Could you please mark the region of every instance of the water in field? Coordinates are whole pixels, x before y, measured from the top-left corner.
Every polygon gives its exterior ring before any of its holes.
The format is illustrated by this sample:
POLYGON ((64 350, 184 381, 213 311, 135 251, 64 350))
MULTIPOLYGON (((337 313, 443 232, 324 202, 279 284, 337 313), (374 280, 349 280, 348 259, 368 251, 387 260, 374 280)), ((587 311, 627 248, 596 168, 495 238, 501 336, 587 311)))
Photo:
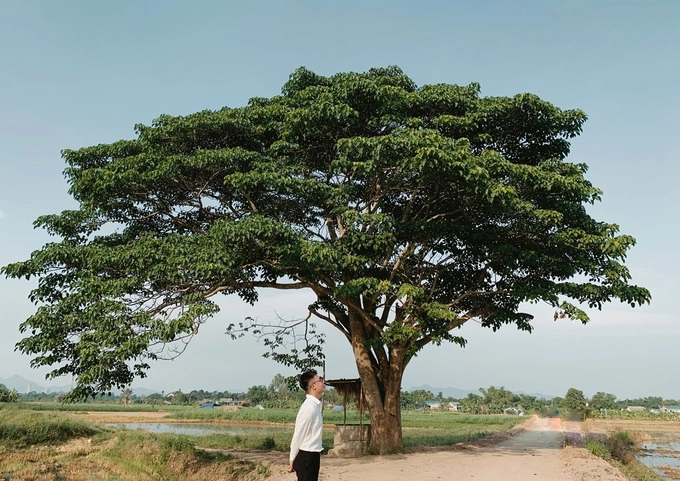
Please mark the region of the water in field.
POLYGON ((653 469, 666 480, 671 481, 680 480, 680 440, 676 441, 650 441, 642 443, 642 450, 638 455, 638 460, 647 466, 653 469))
POLYGON ((279 431, 284 432, 292 432, 292 428, 288 427, 264 426, 259 426, 246 424, 182 423, 108 423, 103 426, 115 428, 122 428, 132 430, 143 430, 151 433, 162 434, 169 433, 196 436, 203 436, 213 434, 242 435, 248 435, 265 434, 279 431))

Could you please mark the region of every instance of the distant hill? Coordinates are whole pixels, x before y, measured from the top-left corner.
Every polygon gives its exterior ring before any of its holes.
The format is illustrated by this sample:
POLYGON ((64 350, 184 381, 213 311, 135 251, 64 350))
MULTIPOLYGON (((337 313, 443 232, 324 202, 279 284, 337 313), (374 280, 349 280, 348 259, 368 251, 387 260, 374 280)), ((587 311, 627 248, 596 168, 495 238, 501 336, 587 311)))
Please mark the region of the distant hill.
MULTIPOLYGON (((0 378, 0 384, 4 385, 9 389, 16 389, 17 393, 24 394, 30 392, 37 392, 52 393, 56 394, 61 393, 65 393, 71 390, 72 386, 70 384, 66 385, 53 385, 45 386, 32 381, 18 375, 14 375, 8 378, 0 378)), ((132 390, 135 395, 140 396, 149 396, 147 395, 158 393, 158 391, 141 387, 133 387, 132 390)), ((119 394, 121 390, 112 390, 115 395, 119 394)))
POLYGON ((0 384, 4 384, 9 389, 14 389, 20 393, 27 393, 32 391, 37 392, 56 393, 69 391, 72 387, 70 385, 66 386, 48 386, 42 385, 18 375, 14 375, 8 378, 0 378, 0 384))

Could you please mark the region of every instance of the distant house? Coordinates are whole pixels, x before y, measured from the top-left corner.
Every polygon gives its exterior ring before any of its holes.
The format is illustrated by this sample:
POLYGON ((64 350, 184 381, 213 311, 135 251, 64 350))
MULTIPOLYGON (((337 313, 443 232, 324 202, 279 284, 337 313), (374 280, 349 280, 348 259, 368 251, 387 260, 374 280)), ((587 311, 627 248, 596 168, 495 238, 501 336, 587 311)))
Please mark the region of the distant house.
POLYGON ((456 402, 451 402, 447 403, 446 407, 449 411, 456 412, 460 410, 462 408, 461 407, 460 403, 456 402))
POLYGON ((442 404, 438 401, 434 400, 428 400, 430 401, 425 401, 424 404, 425 409, 440 409, 442 404))
POLYGON ((518 406, 513 406, 505 408, 503 411, 504 414, 511 415, 517 415, 522 416, 526 413, 525 412, 524 408, 520 405, 516 405, 518 406))
POLYGON ((637 412, 646 411, 646 408, 643 406, 627 406, 625 410, 629 412, 637 412))
POLYGON ((673 413, 680 414, 680 405, 671 405, 667 406, 662 406, 661 408, 661 412, 669 413, 673 413))

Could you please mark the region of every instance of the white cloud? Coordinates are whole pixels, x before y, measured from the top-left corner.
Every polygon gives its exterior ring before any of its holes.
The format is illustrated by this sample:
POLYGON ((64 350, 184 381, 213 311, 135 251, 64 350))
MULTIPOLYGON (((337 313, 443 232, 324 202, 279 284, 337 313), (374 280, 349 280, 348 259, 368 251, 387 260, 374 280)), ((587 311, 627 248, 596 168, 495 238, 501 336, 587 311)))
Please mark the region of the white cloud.
POLYGON ((0 209, 0 220, 5 218, 6 216, 5 212, 4 211, 0 209))

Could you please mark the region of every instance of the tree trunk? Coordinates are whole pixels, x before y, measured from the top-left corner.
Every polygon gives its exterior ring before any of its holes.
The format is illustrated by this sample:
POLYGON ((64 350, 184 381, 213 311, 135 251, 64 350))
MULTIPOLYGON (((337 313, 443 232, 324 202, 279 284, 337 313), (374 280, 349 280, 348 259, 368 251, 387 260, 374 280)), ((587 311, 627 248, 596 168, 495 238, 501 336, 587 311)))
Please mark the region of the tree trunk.
POLYGON ((401 382, 405 366, 404 351, 392 348, 385 352, 384 347, 377 347, 370 351, 366 348, 367 340, 360 322, 356 317, 353 322, 350 314, 352 346, 369 414, 371 426, 371 436, 369 450, 377 454, 391 454, 402 450, 401 408, 400 404, 401 382))
POLYGON ((397 388, 395 393, 394 389, 390 389, 386 392, 383 401, 376 406, 376 402, 371 402, 367 395, 367 401, 369 412, 371 427, 371 435, 369 449, 372 452, 379 454, 392 454, 403 450, 400 402, 400 388, 397 388))

